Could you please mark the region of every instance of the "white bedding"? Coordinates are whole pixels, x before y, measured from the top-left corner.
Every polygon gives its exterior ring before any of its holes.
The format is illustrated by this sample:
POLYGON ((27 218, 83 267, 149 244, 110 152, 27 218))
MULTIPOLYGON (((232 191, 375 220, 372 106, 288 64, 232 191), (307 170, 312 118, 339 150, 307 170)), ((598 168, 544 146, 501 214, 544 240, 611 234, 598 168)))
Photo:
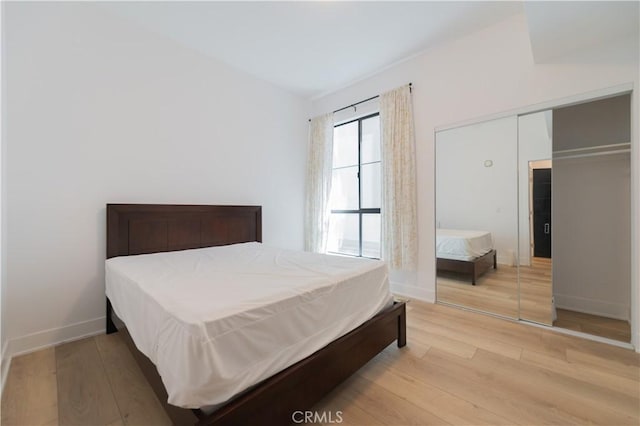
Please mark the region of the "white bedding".
POLYGON ((229 246, 113 258, 106 261, 106 292, 115 312, 125 323, 137 347, 155 364, 167 390, 169 403, 186 408, 197 408, 225 402, 237 394, 304 358, 366 321, 391 303, 386 265, 383 261, 325 255, 276 249, 259 243, 243 243, 229 246))
POLYGON ((436 229, 436 252, 438 258, 468 261, 483 255, 487 253, 493 249, 493 241, 491 233, 486 231, 461 230, 443 229, 436 229))

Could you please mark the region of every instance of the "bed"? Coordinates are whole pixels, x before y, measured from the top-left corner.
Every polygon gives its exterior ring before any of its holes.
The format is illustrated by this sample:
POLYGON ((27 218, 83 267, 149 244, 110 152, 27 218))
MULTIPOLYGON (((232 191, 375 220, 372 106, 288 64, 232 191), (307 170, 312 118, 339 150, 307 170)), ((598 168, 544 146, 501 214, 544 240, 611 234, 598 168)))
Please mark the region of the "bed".
POLYGON ((476 285, 477 279, 483 274, 491 268, 497 269, 497 253, 493 245, 492 233, 485 231, 442 229, 436 229, 436 246, 437 272, 451 272, 469 275, 472 285, 476 285))
MULTIPOLYGON (((327 314, 338 306, 362 299, 363 293, 352 293, 367 286, 373 293, 382 291, 380 269, 376 262, 366 262, 347 287, 339 287, 337 278, 354 259, 330 257, 335 273, 331 287, 320 285, 304 271, 313 269, 318 255, 307 253, 288 253, 261 245, 261 208, 257 206, 209 206, 110 204, 107 208, 107 251, 109 282, 119 282, 120 291, 113 290, 116 285, 110 284, 107 293, 107 333, 120 331, 149 382, 175 424, 247 424, 256 419, 265 424, 288 424, 294 411, 307 409, 395 340, 400 348, 406 344, 406 316, 404 303, 391 302, 381 297, 362 312, 339 319, 327 314), (280 277, 264 281, 264 294, 256 287, 243 287, 253 272, 248 272, 242 277, 227 276, 201 297, 202 283, 199 277, 206 276, 205 258, 218 259, 217 270, 222 266, 227 273, 246 269, 247 254, 254 268, 269 273, 272 263, 285 263, 295 283, 286 285, 278 281, 280 277), (329 320, 321 329, 325 341, 300 344, 289 353, 289 346, 279 355, 267 359, 264 364, 270 367, 256 372, 242 366, 254 364, 248 354, 267 350, 254 345, 260 340, 275 345, 290 335, 304 332, 302 323, 329 320), (217 348, 212 356, 202 355, 206 366, 198 367, 193 357, 198 356, 199 346, 182 362, 174 356, 178 348, 190 348, 204 339, 200 334, 204 328, 206 336, 217 339, 217 348), (193 384, 199 377, 206 378, 215 373, 217 366, 212 360, 220 361, 226 372, 237 368, 245 382, 228 383, 224 380, 214 381, 210 387, 193 384), (291 301, 296 298, 306 301, 300 318, 281 316, 267 334, 263 326, 264 318, 253 321, 265 309, 274 317, 295 308, 291 301), (182 293, 172 292, 172 282, 158 266, 168 262, 177 264, 177 269, 193 271, 189 278, 181 278, 182 293), (166 346, 143 333, 148 328, 156 328, 161 323, 161 333, 179 335, 182 343, 166 346), (247 290, 270 302, 239 310, 235 310, 247 290), (203 310, 208 303, 225 311, 224 315, 210 314, 203 310), (230 290, 224 300, 217 300, 215 293, 227 284, 230 290), (234 352, 229 345, 240 338, 246 351, 234 352), (153 299, 146 300, 151 285, 159 285, 160 290, 153 299), (290 296, 275 300, 273 295, 288 291, 290 296), (228 330, 242 328, 242 335, 234 337, 228 330), (172 369, 166 370, 167 362, 159 362, 159 357, 169 358, 172 369), (191 319, 207 317, 204 327, 191 319), (145 323, 135 319, 136 315, 154 319, 145 323), (148 277, 148 271, 157 272, 145 281, 135 277, 148 277), (174 391, 176 381, 182 386, 179 392, 174 391), (230 328, 231 319, 241 322, 230 328), (261 326, 251 330, 253 322, 261 326), (126 308, 127 303, 139 309, 126 308), (175 382, 166 387, 159 369, 166 383, 175 382), (184 302, 197 304, 180 306, 184 302), (310 310, 312 304, 319 310, 310 310)), ((358 310, 351 304, 349 312, 358 310)))

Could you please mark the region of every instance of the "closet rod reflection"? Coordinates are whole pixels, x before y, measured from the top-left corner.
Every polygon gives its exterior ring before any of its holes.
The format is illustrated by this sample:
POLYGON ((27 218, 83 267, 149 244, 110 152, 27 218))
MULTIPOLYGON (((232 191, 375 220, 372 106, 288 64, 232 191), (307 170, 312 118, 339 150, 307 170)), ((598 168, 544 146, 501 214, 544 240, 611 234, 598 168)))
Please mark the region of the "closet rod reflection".
POLYGON ((629 148, 624 150, 618 150, 606 151, 594 153, 589 153, 572 155, 553 157, 552 160, 555 161, 567 159, 583 158, 590 157, 610 155, 618 154, 623 153, 630 153, 631 151, 629 148))
POLYGON ((558 155, 574 153, 580 153, 598 151, 603 152, 607 150, 607 148, 614 148, 621 149, 630 147, 630 142, 625 143, 611 144, 605 145, 601 145, 586 147, 571 149, 553 151, 553 155, 558 155))

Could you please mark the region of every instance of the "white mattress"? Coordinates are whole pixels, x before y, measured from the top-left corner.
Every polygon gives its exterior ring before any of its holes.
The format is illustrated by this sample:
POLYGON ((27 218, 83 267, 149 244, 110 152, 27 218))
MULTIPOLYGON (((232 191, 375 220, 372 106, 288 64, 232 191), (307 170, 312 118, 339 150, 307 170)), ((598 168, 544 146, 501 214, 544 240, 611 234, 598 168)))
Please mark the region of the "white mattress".
POLYGON ((389 290, 386 264, 381 261, 281 250, 258 243, 243 243, 229 246, 113 258, 106 261, 106 291, 115 312, 125 323, 138 349, 154 362, 168 392, 168 403, 187 408, 196 408, 223 403, 239 393, 315 352, 358 326, 392 303, 389 290))
POLYGON ((493 249, 493 241, 491 233, 486 231, 461 230, 443 229, 436 229, 436 252, 438 258, 469 261, 485 254, 493 249))

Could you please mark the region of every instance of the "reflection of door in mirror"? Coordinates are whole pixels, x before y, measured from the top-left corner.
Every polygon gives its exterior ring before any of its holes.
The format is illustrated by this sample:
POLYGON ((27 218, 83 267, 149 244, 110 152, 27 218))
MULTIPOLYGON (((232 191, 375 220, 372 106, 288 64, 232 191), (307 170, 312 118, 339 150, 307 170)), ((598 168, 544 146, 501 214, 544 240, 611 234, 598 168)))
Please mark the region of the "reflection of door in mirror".
POLYGON ((437 301, 457 305, 512 318, 518 318, 518 292, 516 255, 518 251, 517 154, 518 121, 515 116, 503 118, 437 132, 436 137, 436 215, 437 301))
POLYGON ((519 174, 519 220, 520 250, 519 262, 520 266, 520 318, 534 322, 551 325, 553 320, 551 271, 552 271, 551 209, 552 149, 552 113, 550 110, 518 116, 519 174))
POLYGON ((530 204, 532 207, 532 217, 530 221, 532 230, 531 237, 531 242, 533 253, 533 257, 540 258, 551 259, 551 234, 550 230, 551 224, 551 167, 538 167, 538 162, 530 162, 531 172, 531 181, 530 204))

